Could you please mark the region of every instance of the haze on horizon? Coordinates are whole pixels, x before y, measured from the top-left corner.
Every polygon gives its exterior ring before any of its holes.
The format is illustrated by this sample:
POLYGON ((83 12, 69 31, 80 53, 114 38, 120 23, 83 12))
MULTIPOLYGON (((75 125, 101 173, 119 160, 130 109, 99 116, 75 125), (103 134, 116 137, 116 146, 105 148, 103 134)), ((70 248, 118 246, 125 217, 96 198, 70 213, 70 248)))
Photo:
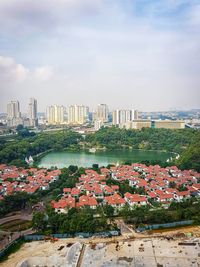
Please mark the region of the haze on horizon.
POLYGON ((66 106, 70 104, 85 104, 93 108, 99 103, 107 103, 111 109, 116 108, 134 108, 145 111, 160 110, 167 110, 171 108, 178 108, 182 109, 199 108, 200 89, 200 0, 76 0, 0 0, 0 112, 5 112, 7 103, 12 100, 20 100, 22 112, 26 111, 29 97, 35 97, 38 101, 39 111, 44 111, 47 105, 54 104, 61 104, 66 106))

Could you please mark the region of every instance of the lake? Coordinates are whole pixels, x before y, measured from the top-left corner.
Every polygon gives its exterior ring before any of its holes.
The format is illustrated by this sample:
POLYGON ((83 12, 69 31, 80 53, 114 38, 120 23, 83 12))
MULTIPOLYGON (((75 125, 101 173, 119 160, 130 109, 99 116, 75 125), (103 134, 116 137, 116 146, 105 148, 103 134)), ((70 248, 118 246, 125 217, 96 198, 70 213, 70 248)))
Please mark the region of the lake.
POLYGON ((67 167, 70 165, 75 165, 85 167, 90 167, 94 164, 99 164, 99 166, 106 166, 109 164, 121 164, 127 161, 138 162, 144 160, 160 160, 165 161, 173 155, 170 153, 158 151, 131 150, 117 150, 115 151, 98 151, 94 153, 90 153, 86 151, 75 152, 67 151, 50 152, 43 157, 39 162, 38 167, 42 167, 49 168, 53 166, 60 168, 67 167))

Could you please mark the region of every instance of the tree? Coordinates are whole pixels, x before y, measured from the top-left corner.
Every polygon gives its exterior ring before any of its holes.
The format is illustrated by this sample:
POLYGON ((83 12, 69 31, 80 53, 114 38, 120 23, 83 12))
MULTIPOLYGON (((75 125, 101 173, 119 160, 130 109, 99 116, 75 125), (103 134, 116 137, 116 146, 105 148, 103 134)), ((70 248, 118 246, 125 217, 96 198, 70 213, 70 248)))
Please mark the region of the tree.
POLYGON ((182 184, 182 186, 181 184, 178 188, 179 191, 187 191, 188 190, 187 187, 182 184))
POLYGON ((70 165, 68 168, 69 172, 72 174, 73 174, 78 171, 78 167, 73 165, 70 165))
POLYGON ((100 173, 99 165, 97 164, 93 164, 92 167, 93 170, 99 173, 100 173))
POLYGON ((182 169, 193 169, 199 172, 200 172, 200 136, 193 141, 193 142, 183 153, 180 157, 180 158, 177 162, 178 166, 182 169))
POLYGON ((33 229, 38 230, 36 231, 40 231, 42 232, 46 230, 47 226, 47 221, 45 213, 41 212, 36 212, 33 214, 32 223, 33 229))
POLYGON ((113 207, 109 205, 105 205, 103 208, 103 210, 107 217, 112 217, 114 214, 114 208, 113 207))
POLYGON ((81 167, 79 167, 78 172, 80 175, 83 174, 85 174, 85 168, 81 167))

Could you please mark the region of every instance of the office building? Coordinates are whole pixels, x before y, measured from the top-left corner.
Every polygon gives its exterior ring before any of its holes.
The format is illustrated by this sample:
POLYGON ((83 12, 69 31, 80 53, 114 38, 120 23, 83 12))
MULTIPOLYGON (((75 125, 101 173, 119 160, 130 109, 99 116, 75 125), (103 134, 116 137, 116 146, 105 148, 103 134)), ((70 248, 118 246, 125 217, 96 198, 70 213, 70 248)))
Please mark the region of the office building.
POLYGON ((141 130, 143 128, 151 128, 151 120, 141 120, 140 119, 131 121, 125 123, 124 127, 127 129, 134 129, 141 130))
POLYGON ((68 108, 68 124, 80 125, 86 123, 88 120, 89 112, 89 108, 87 106, 81 105, 70 105, 68 108))
POLYGON ((185 122, 180 120, 152 120, 151 123, 151 128, 157 128, 174 129, 184 129, 185 127, 185 122))
POLYGON ((184 129, 185 127, 185 123, 184 121, 176 120, 157 120, 141 119, 142 120, 138 119, 139 120, 134 120, 130 122, 126 122, 125 127, 127 129, 137 129, 139 130, 143 128, 157 128, 174 129, 184 129))

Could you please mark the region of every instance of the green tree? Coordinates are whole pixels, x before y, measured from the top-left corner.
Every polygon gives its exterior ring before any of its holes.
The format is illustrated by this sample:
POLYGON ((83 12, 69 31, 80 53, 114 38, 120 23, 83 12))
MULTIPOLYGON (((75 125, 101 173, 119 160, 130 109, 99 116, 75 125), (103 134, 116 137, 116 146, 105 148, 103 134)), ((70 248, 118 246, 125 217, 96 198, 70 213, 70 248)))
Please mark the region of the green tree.
POLYGON ((36 212, 33 214, 32 223, 33 229, 34 229, 40 232, 40 231, 43 232, 47 229, 47 221, 45 213, 41 212, 36 212))
POLYGON ((112 217, 114 214, 114 208, 113 207, 109 205, 105 205, 104 207, 103 205, 103 210, 106 216, 108 217, 112 217))

